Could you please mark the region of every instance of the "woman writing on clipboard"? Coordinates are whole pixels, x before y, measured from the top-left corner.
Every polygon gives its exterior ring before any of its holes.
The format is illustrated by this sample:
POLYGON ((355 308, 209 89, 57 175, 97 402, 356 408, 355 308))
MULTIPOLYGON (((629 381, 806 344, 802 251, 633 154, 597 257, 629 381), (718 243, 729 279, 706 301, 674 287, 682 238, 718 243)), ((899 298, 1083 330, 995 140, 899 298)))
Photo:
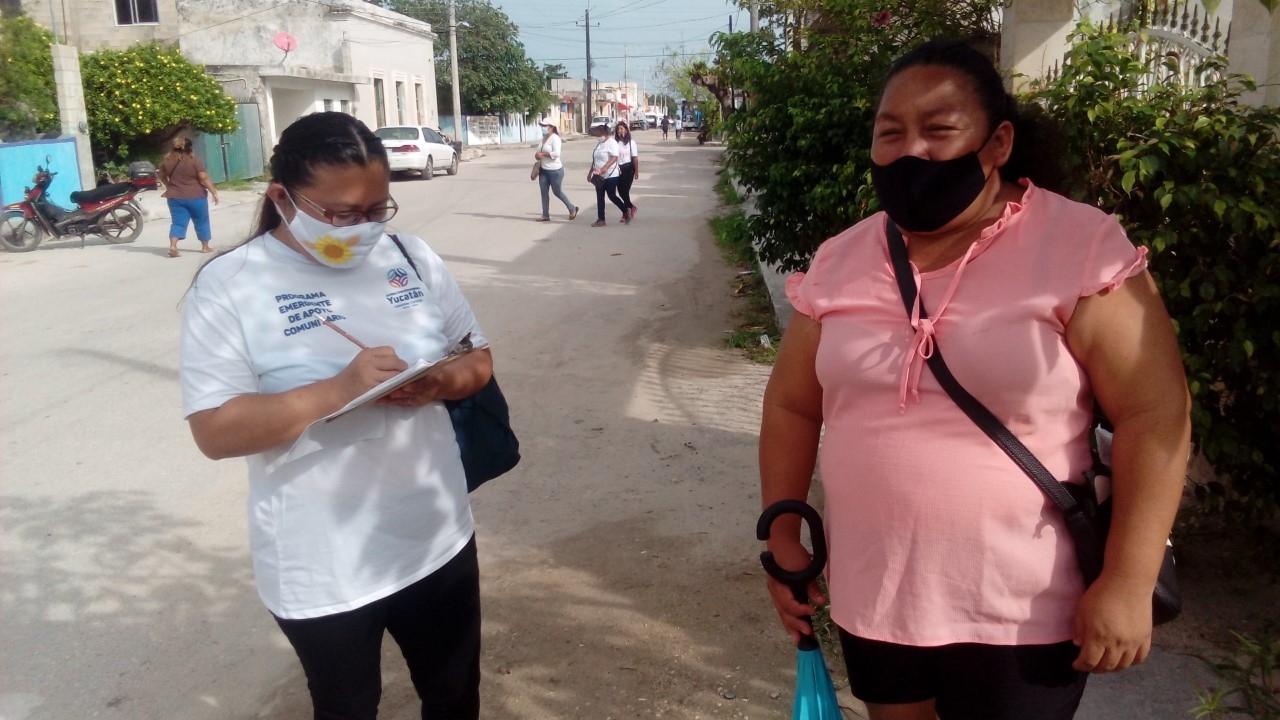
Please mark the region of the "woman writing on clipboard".
POLYGON ((249 522, 256 580, 261 597, 297 653, 306 674, 317 718, 375 718, 381 690, 379 645, 387 630, 402 649, 426 716, 475 720, 479 715, 480 614, 477 557, 466 483, 450 418, 440 400, 465 398, 486 385, 493 368, 488 350, 474 351, 311 434, 308 451, 285 454, 308 427, 409 366, 404 359, 439 359, 467 335, 478 346, 485 340, 471 309, 442 261, 419 237, 386 235, 385 224, 396 213, 383 144, 361 122, 340 112, 304 116, 284 131, 271 160, 271 179, 252 238, 214 258, 198 273, 186 303, 181 352, 184 413, 199 448, 210 458, 246 457, 249 468, 249 522), (348 333, 355 342, 327 326, 326 321, 348 333))

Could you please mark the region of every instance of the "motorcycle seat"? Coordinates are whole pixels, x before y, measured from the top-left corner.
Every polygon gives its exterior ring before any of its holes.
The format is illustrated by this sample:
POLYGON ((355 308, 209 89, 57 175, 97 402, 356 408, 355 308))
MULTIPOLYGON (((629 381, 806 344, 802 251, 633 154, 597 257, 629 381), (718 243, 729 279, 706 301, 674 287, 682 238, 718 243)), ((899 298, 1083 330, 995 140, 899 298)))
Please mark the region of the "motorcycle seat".
POLYGON ((129 182, 121 182, 96 187, 90 190, 74 192, 70 194, 70 200, 77 204, 99 202, 128 193, 133 188, 129 182))

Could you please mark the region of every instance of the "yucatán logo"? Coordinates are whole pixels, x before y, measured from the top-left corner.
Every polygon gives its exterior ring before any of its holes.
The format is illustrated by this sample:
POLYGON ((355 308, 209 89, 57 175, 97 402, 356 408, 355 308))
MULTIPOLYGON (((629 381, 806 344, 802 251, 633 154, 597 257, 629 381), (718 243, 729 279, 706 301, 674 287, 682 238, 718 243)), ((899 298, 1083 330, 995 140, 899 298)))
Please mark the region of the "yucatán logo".
POLYGON ((425 297, 425 293, 421 287, 408 287, 414 278, 405 268, 397 267, 387 271, 387 281, 394 290, 385 296, 388 303, 393 307, 399 309, 414 307, 422 303, 425 297))
POLYGON ((387 272, 387 279, 391 287, 396 288, 403 288, 407 286, 409 282, 409 274, 405 269, 397 267, 387 272))

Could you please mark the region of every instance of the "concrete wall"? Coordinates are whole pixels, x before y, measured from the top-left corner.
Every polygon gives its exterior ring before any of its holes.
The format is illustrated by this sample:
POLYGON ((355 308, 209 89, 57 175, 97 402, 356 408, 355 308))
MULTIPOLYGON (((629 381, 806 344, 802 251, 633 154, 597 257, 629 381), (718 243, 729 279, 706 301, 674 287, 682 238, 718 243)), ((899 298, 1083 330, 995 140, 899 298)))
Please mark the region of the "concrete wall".
POLYGON ((1244 101, 1257 105, 1280 106, 1280 9, 1270 14, 1258 0, 1239 0, 1234 4, 1229 53, 1230 59, 1230 72, 1251 75, 1259 86, 1258 91, 1244 95, 1244 101))
POLYGON ((1077 18, 1074 0, 1015 0, 1006 5, 1003 12, 1000 55, 1002 69, 1013 72, 1013 89, 1018 89, 1029 80, 1042 77, 1052 68, 1055 62, 1060 62, 1068 49, 1067 34, 1074 28, 1077 18))
POLYGON ((179 33, 179 14, 177 10, 177 0, 136 0, 155 4, 159 23, 124 25, 118 23, 114 0, 22 0, 21 6, 32 20, 51 29, 62 44, 75 46, 82 52, 91 52, 102 48, 123 49, 140 42, 167 41, 179 33))
POLYGON ((95 183, 91 144, 88 132, 87 114, 78 54, 75 47, 64 45, 53 45, 51 49, 54 72, 56 98, 60 117, 60 127, 63 137, 74 137, 80 183, 83 188, 93 187, 95 183))
MULTIPOLYGON (((348 51, 350 66, 347 71, 356 75, 383 79, 385 89, 384 102, 385 124, 415 124, 435 128, 439 125, 434 56, 434 35, 427 37, 374 22, 355 19, 338 24, 348 51), (396 82, 405 83, 405 109, 403 122, 397 110, 396 82), (420 113, 416 97, 419 87, 423 96, 422 108, 420 113)), ((357 86, 357 116, 372 128, 377 127, 373 84, 357 86)))

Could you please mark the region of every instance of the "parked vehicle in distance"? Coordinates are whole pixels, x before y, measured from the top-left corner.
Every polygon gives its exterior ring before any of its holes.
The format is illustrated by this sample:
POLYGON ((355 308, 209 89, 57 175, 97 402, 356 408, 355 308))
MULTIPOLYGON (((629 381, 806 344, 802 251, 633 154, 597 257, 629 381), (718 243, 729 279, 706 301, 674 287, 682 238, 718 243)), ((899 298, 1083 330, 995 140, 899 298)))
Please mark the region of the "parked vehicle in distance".
POLYGON ((645 116, 648 127, 658 127, 660 124, 660 119, 658 115, 650 113, 645 116))
POLYGON ((615 129, 616 125, 615 121, 608 116, 602 115, 598 115, 593 117, 591 124, 592 127, 599 125, 606 125, 611 132, 615 129))
POLYGON ((26 187, 21 201, 4 206, 0 219, 0 246, 11 252, 28 252, 36 249, 46 235, 53 239, 71 236, 79 237, 83 248, 86 236, 97 235, 113 243, 131 243, 139 236, 145 219, 134 201, 138 193, 157 188, 157 175, 155 167, 147 161, 132 162, 129 167, 130 181, 104 184, 89 190, 72 192, 69 199, 77 206, 71 210, 56 205, 49 196, 48 191, 57 173, 50 169, 51 158, 46 155, 45 166, 38 165, 30 187, 26 187))
POLYGON ((409 126, 386 126, 375 131, 375 135, 381 140, 387 152, 390 169, 394 172, 413 171, 419 173, 421 179, 431 180, 437 170, 442 169, 449 175, 457 175, 460 158, 454 146, 437 131, 429 127, 409 126))

